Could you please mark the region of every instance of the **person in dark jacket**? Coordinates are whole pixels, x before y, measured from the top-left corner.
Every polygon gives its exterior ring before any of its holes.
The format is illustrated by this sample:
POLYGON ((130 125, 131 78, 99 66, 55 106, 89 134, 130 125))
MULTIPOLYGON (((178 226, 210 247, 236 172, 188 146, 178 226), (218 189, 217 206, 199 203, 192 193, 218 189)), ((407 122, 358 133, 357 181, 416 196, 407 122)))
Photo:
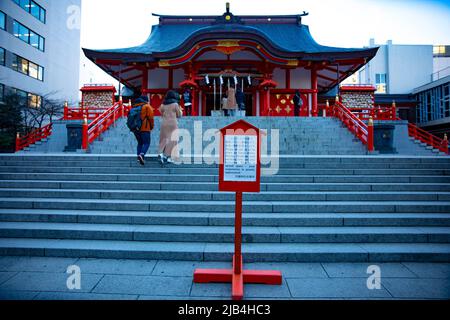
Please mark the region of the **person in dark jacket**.
POLYGON ((303 100, 301 97, 300 91, 298 89, 296 92, 293 100, 294 104, 294 116, 297 117, 300 115, 300 111, 303 106, 303 100))
POLYGON ((189 89, 186 89, 183 94, 184 106, 186 114, 186 116, 191 116, 192 112, 192 97, 191 93, 189 89))
POLYGON ((142 125, 139 131, 135 131, 134 134, 138 143, 137 148, 137 154, 138 160, 141 165, 145 165, 145 156, 149 149, 151 140, 151 132, 154 127, 154 113, 153 109, 150 105, 146 99, 141 97, 136 100, 133 107, 136 108, 142 106, 141 111, 141 115, 142 125))
POLYGON ((236 94, 236 100, 238 107, 239 110, 241 111, 246 109, 245 104, 245 96, 241 89, 237 89, 236 94))

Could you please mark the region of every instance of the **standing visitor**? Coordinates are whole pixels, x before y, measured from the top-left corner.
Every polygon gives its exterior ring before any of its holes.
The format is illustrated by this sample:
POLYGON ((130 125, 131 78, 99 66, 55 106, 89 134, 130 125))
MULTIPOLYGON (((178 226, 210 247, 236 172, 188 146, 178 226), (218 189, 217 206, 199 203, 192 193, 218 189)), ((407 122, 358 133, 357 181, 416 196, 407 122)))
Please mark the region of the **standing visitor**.
POLYGON ((224 95, 221 102, 221 106, 224 113, 224 116, 229 116, 228 109, 228 99, 226 95, 224 95))
POLYGON ((162 105, 159 109, 161 116, 162 120, 160 133, 159 154, 159 159, 161 164, 168 163, 173 163, 172 156, 174 156, 176 151, 176 146, 178 142, 178 136, 177 132, 178 126, 177 118, 181 118, 182 114, 181 108, 179 104, 180 100, 180 95, 176 92, 170 89, 166 95, 162 105))
POLYGON ((137 156, 138 160, 141 165, 145 165, 145 156, 149 149, 151 140, 151 132, 154 127, 154 113, 153 109, 148 102, 146 97, 141 97, 136 100, 128 116, 127 125, 130 130, 134 134, 138 144, 137 147, 137 156))
POLYGON ((303 106, 303 101, 301 97, 300 91, 298 89, 296 92, 293 100, 294 104, 294 116, 297 117, 300 115, 300 111, 303 106))
POLYGON ((227 106, 228 112, 230 116, 235 116, 236 114, 237 105, 236 98, 236 93, 234 88, 233 87, 229 87, 227 94, 228 98, 227 102, 227 106))
POLYGON ((242 90, 238 88, 236 92, 236 99, 237 105, 239 110, 242 111, 246 110, 245 103, 245 96, 242 90))
POLYGON ((184 106, 186 112, 186 116, 191 116, 192 112, 192 96, 190 90, 187 88, 186 88, 183 94, 184 106))

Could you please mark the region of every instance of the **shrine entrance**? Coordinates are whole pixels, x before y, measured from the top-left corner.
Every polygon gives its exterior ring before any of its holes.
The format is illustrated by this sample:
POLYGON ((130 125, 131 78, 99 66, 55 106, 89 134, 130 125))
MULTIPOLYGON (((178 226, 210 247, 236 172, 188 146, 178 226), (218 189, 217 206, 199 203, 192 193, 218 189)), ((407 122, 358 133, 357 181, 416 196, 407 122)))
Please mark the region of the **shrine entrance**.
MULTIPOLYGON (((206 92, 204 100, 203 115, 206 116, 213 116, 214 111, 216 111, 215 115, 218 116, 224 116, 224 115, 221 109, 222 106, 221 103, 220 95, 216 95, 212 92, 206 92)), ((254 109, 254 104, 255 98, 253 93, 251 91, 247 92, 244 92, 245 99, 244 100, 246 116, 255 116, 254 109)))

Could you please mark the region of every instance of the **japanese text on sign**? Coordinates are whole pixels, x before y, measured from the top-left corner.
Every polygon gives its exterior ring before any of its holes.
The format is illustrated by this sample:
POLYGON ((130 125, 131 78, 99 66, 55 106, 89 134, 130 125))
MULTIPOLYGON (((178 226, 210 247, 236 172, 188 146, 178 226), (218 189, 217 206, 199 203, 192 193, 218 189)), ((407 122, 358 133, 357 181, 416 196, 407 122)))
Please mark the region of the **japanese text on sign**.
POLYGON ((257 169, 257 136, 241 135, 225 135, 224 148, 224 181, 249 181, 253 182, 256 181, 257 169))

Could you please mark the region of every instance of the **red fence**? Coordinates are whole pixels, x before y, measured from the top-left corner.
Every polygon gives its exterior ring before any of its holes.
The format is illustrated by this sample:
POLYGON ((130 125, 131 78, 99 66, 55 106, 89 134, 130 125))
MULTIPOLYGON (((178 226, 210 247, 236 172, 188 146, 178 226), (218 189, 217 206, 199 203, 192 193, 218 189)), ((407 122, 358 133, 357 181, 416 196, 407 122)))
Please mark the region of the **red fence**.
POLYGON ((351 110, 346 107, 338 101, 336 101, 334 107, 327 106, 327 115, 330 115, 336 117, 341 120, 352 133, 367 146, 368 151, 374 151, 373 125, 373 121, 371 119, 368 125, 366 124, 354 114, 353 114, 351 110))
POLYGON ((70 108, 67 106, 65 106, 64 111, 64 120, 84 120, 84 118, 86 118, 90 121, 95 119, 100 116, 108 110, 109 108, 87 107, 82 107, 70 108))
POLYGON ((127 116, 130 109, 130 105, 124 105, 120 100, 89 124, 88 123, 88 119, 87 117, 84 119, 82 141, 82 149, 87 150, 88 146, 99 137, 99 135, 109 129, 118 119, 122 117, 127 116))
POLYGON ((50 136, 52 132, 52 123, 49 124, 41 128, 39 128, 33 131, 29 134, 25 136, 21 137, 18 133, 16 137, 16 141, 15 152, 16 152, 20 151, 29 146, 50 136))
POLYGON ((352 113, 356 115, 360 120, 367 121, 371 118, 374 120, 401 120, 397 118, 396 110, 396 106, 391 106, 393 107, 384 107, 362 108, 352 108, 350 109, 352 113))
POLYGON ((444 139, 438 138, 440 137, 435 136, 424 130, 418 127, 413 124, 409 123, 408 126, 408 130, 409 136, 410 136, 417 140, 421 141, 421 142, 433 147, 433 148, 438 150, 448 155, 449 151, 447 136, 445 135, 444 139))

